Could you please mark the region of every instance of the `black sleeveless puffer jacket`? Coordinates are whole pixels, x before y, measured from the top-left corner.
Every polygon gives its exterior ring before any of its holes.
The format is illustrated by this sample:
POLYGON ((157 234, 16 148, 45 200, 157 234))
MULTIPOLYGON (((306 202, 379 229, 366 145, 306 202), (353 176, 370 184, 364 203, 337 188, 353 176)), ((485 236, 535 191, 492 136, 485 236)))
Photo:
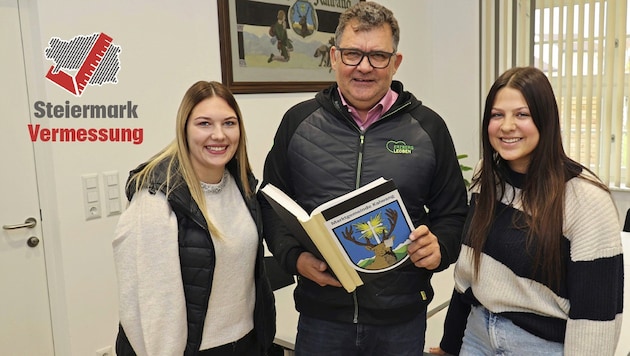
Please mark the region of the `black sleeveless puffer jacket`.
MULTIPOLYGON (((168 201, 176 215, 178 223, 178 238, 181 270, 186 304, 188 327, 188 337, 184 355, 189 356, 198 355, 210 295, 216 259, 214 247, 204 218, 199 208, 192 198, 188 189, 180 177, 181 182, 168 194, 168 201)), ((263 354, 271 347, 275 333, 275 313, 274 296, 267 277, 264 264, 264 251, 262 243, 262 221, 258 204, 255 197, 246 198, 243 194, 246 203, 257 226, 259 241, 255 270, 256 296, 254 315, 254 327, 257 340, 263 354)), ((149 190, 153 195, 159 190, 166 194, 164 184, 168 162, 162 162, 156 170, 156 174, 148 185, 149 190)), ((116 345, 117 356, 136 355, 120 324, 116 345)), ((238 177, 238 163, 234 158, 226 167, 233 177, 238 177)), ((126 192, 130 202, 135 190, 135 186, 128 185, 126 192)), ((256 189, 256 179, 250 173, 249 183, 252 190, 256 189)), ((145 163, 129 173, 130 177, 143 168, 145 163)), ((235 179, 242 194, 243 188, 239 179, 235 179)), ((179 178, 178 172, 170 172, 179 178)))

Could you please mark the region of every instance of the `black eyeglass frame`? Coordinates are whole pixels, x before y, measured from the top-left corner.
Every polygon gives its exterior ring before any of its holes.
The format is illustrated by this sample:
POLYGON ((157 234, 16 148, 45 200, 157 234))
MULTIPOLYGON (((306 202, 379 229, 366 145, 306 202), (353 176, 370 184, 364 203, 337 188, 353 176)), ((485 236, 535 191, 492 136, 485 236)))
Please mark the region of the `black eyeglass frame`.
POLYGON ((356 48, 347 48, 335 47, 340 53, 340 57, 343 64, 350 66, 358 66, 362 62, 365 57, 367 57, 369 63, 373 68, 378 69, 383 69, 388 67, 391 62, 391 58, 396 55, 396 51, 392 52, 380 51, 373 51, 367 52, 360 50, 356 48), (345 62, 344 59, 343 52, 348 50, 361 53, 361 57, 356 64, 350 64, 345 62), (371 62, 370 55, 374 54, 381 54, 389 56, 387 62, 384 66, 376 66, 371 62))

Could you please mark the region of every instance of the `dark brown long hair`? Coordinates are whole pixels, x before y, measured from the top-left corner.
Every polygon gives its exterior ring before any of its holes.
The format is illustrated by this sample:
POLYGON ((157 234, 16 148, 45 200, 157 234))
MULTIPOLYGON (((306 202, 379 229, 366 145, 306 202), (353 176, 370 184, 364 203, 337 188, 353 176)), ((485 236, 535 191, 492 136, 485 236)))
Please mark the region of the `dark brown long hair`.
POLYGON ((538 130, 540 136, 538 145, 531 154, 531 160, 525 176, 525 184, 522 190, 522 205, 525 217, 525 223, 528 230, 527 247, 535 247, 533 274, 540 270, 545 281, 556 287, 563 278, 565 271, 561 253, 566 181, 571 177, 579 176, 607 191, 607 187, 597 179, 593 173, 581 164, 569 158, 563 149, 558 108, 553 90, 547 77, 539 70, 533 67, 516 67, 505 72, 493 84, 486 99, 482 127, 482 167, 472 179, 472 186, 479 189, 476 202, 476 207, 466 237, 473 251, 475 276, 478 277, 482 249, 493 221, 498 202, 505 192, 507 164, 490 144, 488 128, 496 95, 502 88, 509 87, 517 90, 524 96, 534 123, 538 130), (592 177, 581 175, 585 171, 590 172, 592 177))

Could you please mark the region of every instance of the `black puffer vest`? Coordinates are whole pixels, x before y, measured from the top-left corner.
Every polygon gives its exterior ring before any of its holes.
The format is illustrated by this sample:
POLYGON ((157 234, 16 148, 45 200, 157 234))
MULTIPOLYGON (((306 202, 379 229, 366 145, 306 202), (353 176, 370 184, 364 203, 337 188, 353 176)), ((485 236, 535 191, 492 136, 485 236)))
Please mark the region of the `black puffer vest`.
MULTIPOLYGON (((177 172, 171 171, 172 181, 171 185, 175 187, 168 195, 168 202, 176 215, 178 223, 178 237, 180 261, 186 304, 188 327, 188 336, 184 355, 198 355, 212 284, 216 260, 215 251, 206 222, 199 208, 192 198, 187 187, 177 172)), ((271 346, 275 333, 275 313, 274 296, 267 277, 263 261, 264 253, 262 242, 262 228, 260 211, 256 198, 243 197, 257 226, 259 241, 255 270, 256 294, 254 317, 254 327, 262 355, 271 346)), ((168 163, 163 161, 156 169, 156 174, 148 184, 149 193, 154 194, 159 190, 166 194, 165 180, 168 163)), ((117 356, 136 355, 120 325, 116 345, 117 356)), ((226 167, 233 177, 238 177, 238 164, 234 158, 226 167)), ((127 195, 130 202, 135 190, 135 186, 128 184, 127 195)), ((250 173, 249 184, 253 190, 256 186, 256 179, 250 173)), ((130 172, 130 177, 143 168, 144 164, 130 172)), ((235 179, 242 194, 243 188, 239 179, 235 179)))

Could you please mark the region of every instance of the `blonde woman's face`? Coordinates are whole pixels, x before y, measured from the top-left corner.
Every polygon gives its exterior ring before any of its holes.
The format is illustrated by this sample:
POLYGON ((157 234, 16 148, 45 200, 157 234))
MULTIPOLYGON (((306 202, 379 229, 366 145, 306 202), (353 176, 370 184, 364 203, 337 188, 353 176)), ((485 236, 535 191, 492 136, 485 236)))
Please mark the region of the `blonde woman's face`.
POLYGON ((191 161, 193 168, 200 179, 207 183, 218 183, 221 179, 226 165, 234 156, 238 147, 240 136, 239 123, 236 113, 225 100, 219 97, 211 97, 200 102, 194 107, 186 124, 186 131, 191 161))

